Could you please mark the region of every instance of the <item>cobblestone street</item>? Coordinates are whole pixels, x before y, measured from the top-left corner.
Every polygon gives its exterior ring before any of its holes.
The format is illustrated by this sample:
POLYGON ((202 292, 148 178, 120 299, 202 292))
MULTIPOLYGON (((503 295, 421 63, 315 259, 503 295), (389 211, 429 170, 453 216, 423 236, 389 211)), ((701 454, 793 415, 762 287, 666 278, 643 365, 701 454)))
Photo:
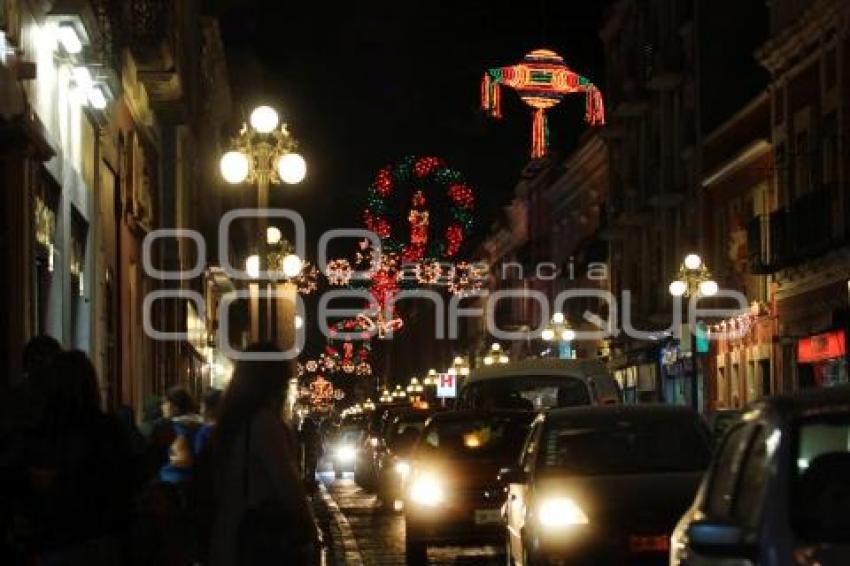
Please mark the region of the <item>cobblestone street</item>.
MULTIPOLYGON (((358 487, 347 473, 343 479, 336 480, 331 472, 320 473, 323 488, 323 501, 317 503, 320 515, 327 514, 329 530, 333 546, 332 562, 336 565, 405 565, 404 544, 405 530, 403 514, 385 512, 378 508, 375 496, 358 487)), ((505 563, 501 549, 491 547, 475 548, 446 547, 429 549, 430 564, 449 565, 494 565, 505 563)))

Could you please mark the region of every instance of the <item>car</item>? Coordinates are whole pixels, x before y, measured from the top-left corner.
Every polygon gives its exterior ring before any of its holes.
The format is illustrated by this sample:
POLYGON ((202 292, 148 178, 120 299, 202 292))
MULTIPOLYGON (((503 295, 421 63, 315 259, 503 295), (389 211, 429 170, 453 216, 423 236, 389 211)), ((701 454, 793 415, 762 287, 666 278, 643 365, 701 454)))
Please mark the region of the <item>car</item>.
POLYGON ((329 444, 329 454, 336 478, 342 478, 345 472, 354 472, 365 432, 362 426, 355 424, 342 425, 334 435, 329 444))
POLYGON ((424 411, 424 409, 413 408, 408 403, 382 406, 373 421, 371 421, 369 430, 362 443, 362 448, 355 470, 355 482, 365 490, 374 491, 377 487, 379 462, 386 447, 386 436, 389 430, 390 424, 397 415, 418 411, 424 411))
POLYGON ((720 565, 752 566, 758 564, 777 566, 830 566, 850 564, 850 388, 844 386, 764 399, 748 407, 740 419, 729 428, 719 445, 704 481, 692 505, 679 522, 672 536, 669 562, 671 566, 720 565))
POLYGON ((555 562, 574 564, 666 564, 669 538, 678 519, 693 499, 710 458, 710 442, 708 430, 700 416, 690 408, 661 405, 611 405, 599 407, 580 407, 551 410, 536 417, 517 464, 504 470, 500 476, 509 493, 503 507, 506 551, 509 563, 530 566, 555 562))
POLYGON ((498 482, 498 471, 517 458, 534 415, 530 412, 511 410, 463 410, 435 414, 428 420, 410 456, 410 475, 404 486, 405 551, 408 565, 427 563, 427 550, 429 546, 485 545, 499 542, 501 538, 501 508, 505 493, 498 482))
POLYGON ((720 440, 731 425, 738 421, 742 415, 742 411, 737 409, 723 409, 714 412, 710 418, 710 427, 714 440, 720 440))
POLYGON ((386 448, 378 455, 377 472, 377 496, 382 508, 400 510, 402 499, 402 488, 410 469, 409 455, 431 413, 423 410, 416 410, 402 413, 395 416, 389 424, 384 443, 386 448))
POLYGON ((621 402, 620 390, 604 364, 594 360, 565 360, 544 358, 487 366, 474 370, 464 381, 459 397, 458 408, 508 408, 540 411, 551 408, 573 406, 617 404, 621 402))

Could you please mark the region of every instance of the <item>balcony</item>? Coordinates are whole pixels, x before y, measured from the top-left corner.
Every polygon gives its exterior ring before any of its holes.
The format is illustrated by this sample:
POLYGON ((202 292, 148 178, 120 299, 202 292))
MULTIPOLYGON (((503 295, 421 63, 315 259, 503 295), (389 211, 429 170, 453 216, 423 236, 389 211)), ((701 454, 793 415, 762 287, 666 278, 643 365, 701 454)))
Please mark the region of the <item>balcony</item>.
POLYGON ((846 218, 850 209, 850 200, 845 193, 848 187, 842 184, 822 185, 797 199, 790 205, 766 215, 757 216, 748 223, 747 230, 750 269, 755 274, 772 273, 817 257, 848 243, 850 234, 846 218))

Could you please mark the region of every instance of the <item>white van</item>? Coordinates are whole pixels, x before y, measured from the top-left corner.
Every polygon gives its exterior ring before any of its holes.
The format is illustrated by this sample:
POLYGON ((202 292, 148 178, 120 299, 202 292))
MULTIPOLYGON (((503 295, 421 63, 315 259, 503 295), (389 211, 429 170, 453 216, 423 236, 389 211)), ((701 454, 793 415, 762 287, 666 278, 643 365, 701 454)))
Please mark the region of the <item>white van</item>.
POLYGON ((474 370, 463 383, 459 398, 459 408, 473 409, 488 408, 510 408, 532 410, 543 410, 558 407, 616 404, 622 402, 619 388, 603 363, 593 360, 532 359, 503 365, 493 365, 474 370))

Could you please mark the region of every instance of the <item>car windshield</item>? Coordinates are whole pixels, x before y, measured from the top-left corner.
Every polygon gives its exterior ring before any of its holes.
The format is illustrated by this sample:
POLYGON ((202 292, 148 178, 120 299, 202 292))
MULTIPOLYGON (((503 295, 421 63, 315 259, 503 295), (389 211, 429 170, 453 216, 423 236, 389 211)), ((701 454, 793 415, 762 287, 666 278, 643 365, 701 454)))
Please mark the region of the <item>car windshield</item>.
POLYGON ((421 432, 429 415, 424 413, 404 416, 396 418, 388 432, 386 440, 388 447, 392 448, 396 447, 399 439, 411 434, 410 431, 421 432))
POLYGON ((556 469, 579 475, 609 475, 651 473, 695 472, 703 470, 708 465, 709 449, 706 435, 695 419, 667 416, 643 416, 634 418, 619 417, 604 421, 599 420, 583 425, 572 422, 554 423, 545 435, 541 453, 541 467, 545 469, 556 469))
POLYGON ((516 459, 527 434, 532 415, 517 414, 508 416, 471 417, 467 419, 435 422, 431 424, 425 431, 419 445, 419 450, 426 454, 449 459, 476 459, 489 460, 507 464, 516 459))
POLYGON ((541 410, 552 408, 588 405, 591 401, 588 389, 584 381, 575 377, 543 375, 529 375, 487 380, 472 384, 467 400, 470 408, 493 408, 508 409, 541 410))
POLYGON ((795 459, 791 462, 794 481, 792 492, 792 523, 798 536, 808 542, 850 544, 850 441, 850 413, 834 415, 825 414, 799 421, 797 425, 795 459))

